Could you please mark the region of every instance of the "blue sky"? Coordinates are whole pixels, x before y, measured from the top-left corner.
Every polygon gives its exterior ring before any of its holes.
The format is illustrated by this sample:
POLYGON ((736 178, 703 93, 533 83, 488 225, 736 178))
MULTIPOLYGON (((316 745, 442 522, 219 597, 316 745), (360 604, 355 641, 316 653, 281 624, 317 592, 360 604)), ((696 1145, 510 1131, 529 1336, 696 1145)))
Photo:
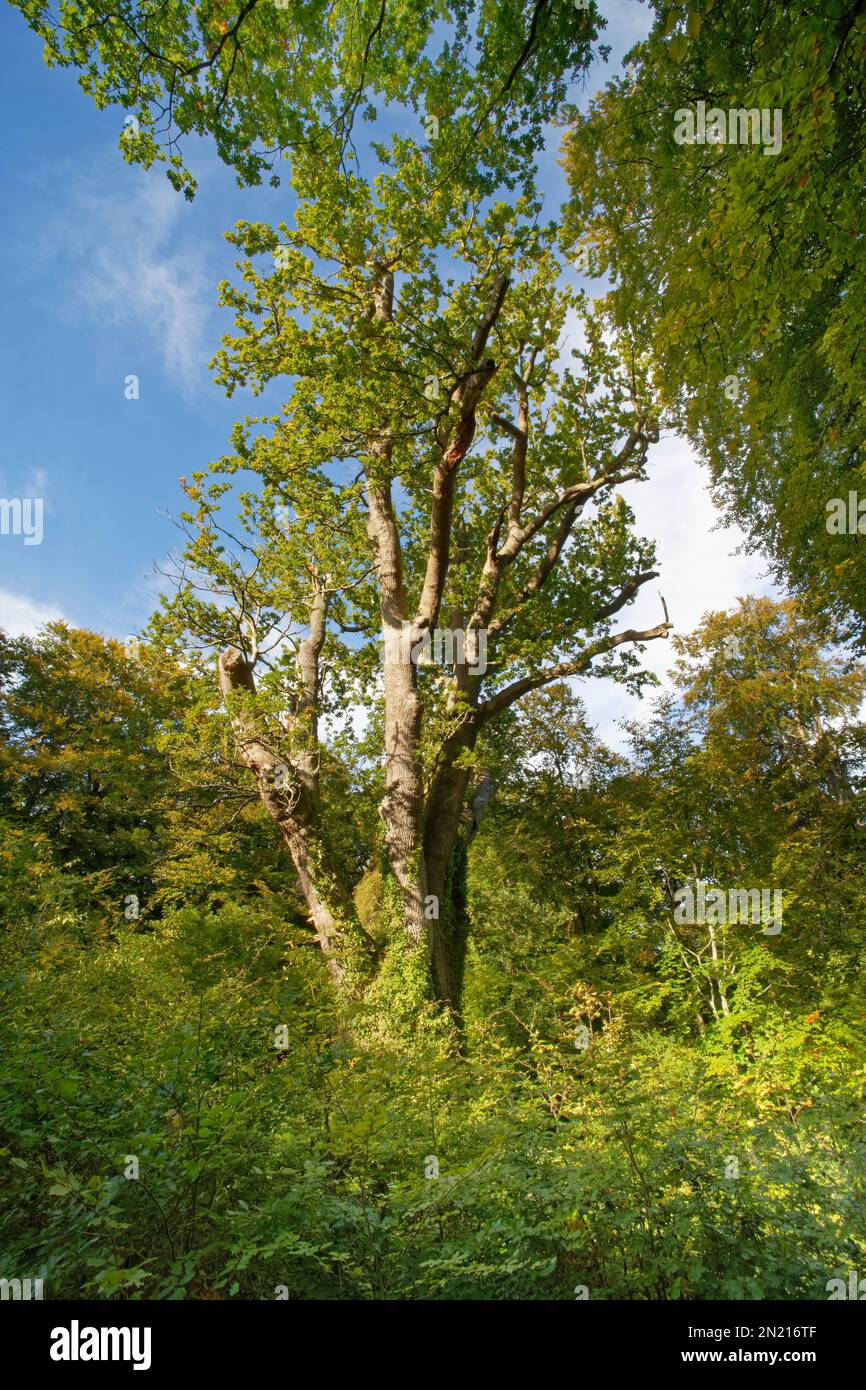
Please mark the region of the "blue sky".
MULTIPOLYGON (((44 497, 44 541, 27 547, 21 537, 0 536, 0 627, 26 632, 53 616, 121 638, 143 626, 155 605, 160 580, 154 571, 179 539, 168 517, 184 505, 177 479, 225 453, 232 424, 250 405, 240 392, 229 401, 212 382, 207 365, 231 319, 215 306, 217 281, 231 274, 233 254, 222 233, 240 218, 278 221, 287 216, 287 193, 269 188, 240 190, 206 143, 200 143, 193 162, 200 189, 192 205, 172 190, 159 167, 145 173, 124 163, 117 147, 124 114, 118 109, 99 112, 79 89, 74 73, 44 67, 40 44, 17 11, 5 6, 0 14, 2 144, 0 172, 4 188, 0 269, 6 326, 1 345, 4 429, 0 449, 0 497, 44 497), (139 377, 139 400, 125 400, 124 381, 131 373, 139 377)), ((739 593, 768 591, 760 561, 730 554, 740 538, 734 532, 719 530, 703 477, 684 443, 672 438, 658 447, 649 485, 628 492, 642 533, 656 537, 663 566, 662 588, 677 626, 687 631, 708 607, 728 607, 739 593)), ((608 72, 647 25, 647 10, 633 0, 604 4, 609 23, 604 39, 615 47, 608 72)), ((633 711, 633 702, 606 682, 585 687, 591 713, 608 737, 616 718, 633 711)), ((542 162, 541 181, 556 207, 565 190, 553 145, 542 162)), ((628 623, 659 621, 659 601, 653 585, 628 615, 628 623)), ((655 642, 647 650, 647 664, 662 673, 670 660, 667 645, 655 642)), ((601 85, 606 69, 598 67, 586 95, 601 85)))
POLYGON ((286 196, 269 188, 242 191, 203 142, 196 163, 202 189, 192 205, 173 191, 159 168, 146 173, 125 164, 116 146, 123 116, 117 109, 99 113, 79 89, 74 74, 43 66, 39 43, 16 11, 4 6, 0 19, 4 71, 0 108, 9 138, 0 151, 4 191, 0 269, 6 324, 1 350, 5 408, 0 470, 0 497, 41 496, 45 502, 44 541, 37 547, 10 536, 0 537, 0 621, 61 613, 72 622, 122 637, 145 621, 154 604, 153 566, 175 543, 175 529, 162 513, 181 509, 178 478, 225 452, 232 423, 245 407, 211 384, 207 364, 230 320, 216 305, 216 284, 231 270, 232 252, 222 233, 241 216, 280 218, 286 196), (129 373, 139 376, 139 400, 126 400, 123 385, 129 373))

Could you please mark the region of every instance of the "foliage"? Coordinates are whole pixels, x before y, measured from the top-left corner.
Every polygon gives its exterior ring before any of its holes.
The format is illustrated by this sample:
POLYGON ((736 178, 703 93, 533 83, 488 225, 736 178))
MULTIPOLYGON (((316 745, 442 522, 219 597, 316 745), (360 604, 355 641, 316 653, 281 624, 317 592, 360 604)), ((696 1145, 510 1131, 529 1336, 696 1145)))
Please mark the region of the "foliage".
POLYGON ((828 531, 828 503, 864 486, 864 356, 861 349, 866 311, 860 206, 865 170, 862 136, 866 20, 859 5, 840 0, 766 5, 757 0, 681 4, 655 0, 652 33, 629 54, 632 75, 610 81, 585 116, 575 115, 563 153, 573 192, 565 243, 587 247, 595 274, 611 273, 616 283, 609 310, 652 353, 669 420, 681 423, 710 465, 718 499, 756 547, 771 554, 787 581, 820 612, 832 611, 862 637, 866 615, 866 574, 855 536, 828 531), (675 132, 684 112, 697 113, 697 101, 729 120, 724 139, 677 143, 675 132), (779 149, 768 153, 765 139, 731 138, 729 111, 755 112, 782 123, 779 149))
MULTIPOLYGON (((557 685, 533 696, 520 727, 519 756, 492 765, 503 792, 471 849, 468 886, 473 921, 462 1044, 430 1014, 429 1026, 394 1032, 393 995, 409 1009, 412 991, 396 963, 348 1008, 335 997, 320 954, 276 881, 280 860, 250 881, 218 871, 264 851, 240 817, 198 846, 199 881, 219 884, 211 894, 164 864, 174 898, 143 929, 118 915, 108 935, 87 935, 64 905, 71 891, 91 892, 85 863, 54 858, 48 849, 57 809, 46 792, 25 826, 14 812, 60 676, 27 691, 30 743, 19 737, 26 683, 11 682, 3 703, 5 830, 0 879, 4 1086, 1 1108, 3 1273, 41 1272, 51 1297, 143 1298, 506 1299, 590 1298, 825 1298, 827 1278, 862 1266, 866 1164, 860 1120, 866 1063, 861 1042, 866 993, 859 939, 864 897, 858 715, 862 680, 788 604, 749 601, 679 642, 681 701, 666 697, 633 736, 631 757, 614 756, 596 742, 574 695, 557 685), (774 939, 742 925, 721 930, 719 961, 700 955, 702 929, 674 926, 667 883, 691 872, 690 852, 707 880, 785 883, 784 931, 774 939), (802 740, 803 757, 780 756, 779 740, 802 740), (844 754, 847 791, 827 773, 844 754), (740 659, 725 657, 729 636, 741 638, 740 659)), ((145 654, 127 676, 128 717, 122 730, 107 698, 80 729, 62 797, 100 757, 108 808, 126 811, 115 790, 135 745, 156 746, 167 726, 184 748, 191 676, 173 681, 173 713, 156 699, 162 683, 145 654)), ((17 670, 27 673, 62 647, 90 657, 64 666, 63 700, 79 703, 124 654, 86 634, 51 629, 40 642, 15 643, 17 670)), ((366 928, 381 932, 387 917, 387 881, 377 868, 358 875, 359 911, 366 928)), ((173 817, 193 828, 200 810, 181 793, 173 817)), ((163 844, 170 848, 181 832, 166 815, 163 844)), ((53 764, 44 746, 38 776, 53 764)))

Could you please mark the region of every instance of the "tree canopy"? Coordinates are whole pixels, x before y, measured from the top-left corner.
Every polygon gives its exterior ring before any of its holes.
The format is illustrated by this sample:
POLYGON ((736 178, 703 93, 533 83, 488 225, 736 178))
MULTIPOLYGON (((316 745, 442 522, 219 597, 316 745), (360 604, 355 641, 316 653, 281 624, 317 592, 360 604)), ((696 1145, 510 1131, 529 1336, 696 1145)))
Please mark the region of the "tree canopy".
POLYGON ((858 4, 733 4, 720 0, 701 7, 654 2, 652 32, 630 54, 633 76, 608 83, 585 115, 575 113, 563 154, 573 190, 565 240, 586 249, 596 274, 610 272, 616 287, 608 302, 612 317, 652 352, 665 405, 708 462, 719 501, 756 547, 776 560, 779 577, 862 639, 866 605, 863 562, 856 543, 828 527, 827 503, 862 487, 864 439, 864 317, 866 313, 860 210, 865 169, 862 136, 866 20, 858 4), (696 115, 699 100, 713 127, 685 144, 676 140, 683 113, 696 115), (751 116, 733 140, 714 124, 714 113, 751 116), (779 149, 757 138, 757 125, 771 117, 779 127, 779 149))

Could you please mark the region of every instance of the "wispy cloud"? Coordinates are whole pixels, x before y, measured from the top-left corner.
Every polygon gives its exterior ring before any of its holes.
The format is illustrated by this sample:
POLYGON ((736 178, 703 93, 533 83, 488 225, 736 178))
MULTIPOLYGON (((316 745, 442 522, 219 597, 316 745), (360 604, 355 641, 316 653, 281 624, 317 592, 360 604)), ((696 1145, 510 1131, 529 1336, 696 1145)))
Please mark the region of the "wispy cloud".
MULTIPOLYGON (((206 364, 214 351, 215 276, 208 271, 206 253, 191 224, 182 221, 187 205, 165 181, 131 170, 121 187, 107 191, 95 178, 72 174, 64 166, 61 179, 51 178, 52 187, 63 187, 63 204, 52 201, 51 211, 39 214, 40 233, 32 244, 19 248, 19 259, 28 261, 31 273, 39 274, 49 267, 61 274, 69 312, 80 318, 82 312, 101 327, 141 333, 160 355, 167 373, 176 379, 187 397, 210 382, 206 364)), ((35 201, 44 202, 47 173, 42 170, 33 178, 35 201)))
POLYGON ((166 182, 150 181, 138 184, 134 195, 119 197, 81 190, 82 222, 91 229, 90 245, 82 247, 82 266, 77 290, 83 303, 100 322, 112 326, 142 325, 161 349, 166 370, 179 377, 186 392, 206 381, 205 367, 210 354, 206 328, 214 297, 214 286, 205 272, 202 254, 194 247, 179 245, 173 231, 184 204, 166 182))

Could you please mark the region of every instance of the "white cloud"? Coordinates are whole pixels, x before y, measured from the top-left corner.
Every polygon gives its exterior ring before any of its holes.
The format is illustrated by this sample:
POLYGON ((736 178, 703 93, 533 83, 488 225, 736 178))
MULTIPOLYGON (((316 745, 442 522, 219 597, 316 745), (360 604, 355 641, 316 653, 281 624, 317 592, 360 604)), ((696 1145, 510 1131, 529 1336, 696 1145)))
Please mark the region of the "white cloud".
MULTIPOLYGON (((615 630, 652 627, 664 619, 659 593, 663 594, 676 632, 687 633, 694 629, 706 612, 732 609, 739 597, 751 594, 778 596, 778 591, 767 576, 768 561, 760 556, 735 553, 744 539, 738 528, 720 525, 720 515, 709 495, 706 470, 695 459, 686 441, 672 436, 649 451, 648 483, 626 485, 621 492, 634 511, 637 533, 656 542, 659 579, 644 586, 632 606, 622 611, 615 622, 615 630)), ((608 680, 577 682, 599 736, 614 747, 623 747, 624 739, 618 721, 648 713, 648 700, 639 701, 608 680)), ((662 679, 663 686, 671 686, 667 674, 675 659, 669 641, 653 640, 644 647, 643 665, 662 679)))
MULTIPOLYGON (((651 628, 664 619, 659 594, 663 594, 676 632, 689 633, 707 612, 732 609, 739 597, 750 594, 780 596, 767 576, 769 561, 760 555, 737 553, 745 538, 739 528, 725 525, 709 494, 707 469, 699 463, 686 439, 670 434, 648 450, 648 482, 626 484, 620 491, 634 512, 636 534, 655 542, 659 579, 643 587, 632 605, 616 615, 614 630, 651 628)), ((657 688, 640 701, 611 680, 592 679, 572 682, 584 700, 599 737, 615 749, 625 748, 626 740, 619 721, 644 715, 657 688)), ((568 310, 556 362, 559 369, 580 372, 570 350, 587 346, 581 315, 568 310)), ((669 641, 655 639, 645 645, 641 664, 661 679, 663 688, 673 685, 667 674, 675 659, 669 641)), ((604 340, 612 347, 614 334, 605 329, 604 340)), ((589 284, 590 294, 599 294, 599 281, 589 284)))
POLYGON ((50 621, 59 619, 64 616, 58 605, 48 605, 31 600, 24 596, 14 594, 9 591, 0 589, 0 628, 10 637, 33 636, 41 626, 50 621))

